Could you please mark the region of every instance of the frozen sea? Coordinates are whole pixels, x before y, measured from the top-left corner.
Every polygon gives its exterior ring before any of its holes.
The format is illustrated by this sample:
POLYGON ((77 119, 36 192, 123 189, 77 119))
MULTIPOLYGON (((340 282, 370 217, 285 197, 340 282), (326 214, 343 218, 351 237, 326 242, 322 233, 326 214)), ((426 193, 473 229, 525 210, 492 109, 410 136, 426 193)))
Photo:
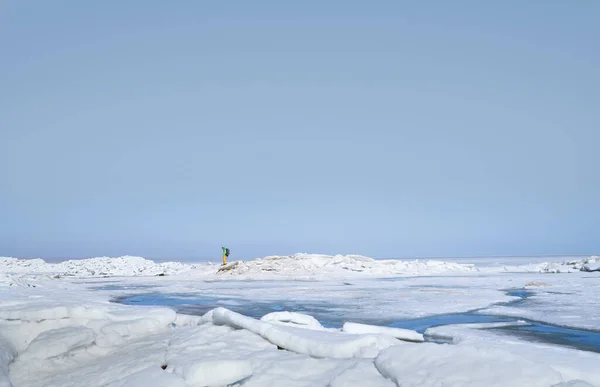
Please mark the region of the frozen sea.
POLYGON ((0 258, 0 386, 402 386, 600 386, 600 271, 596 271, 598 257, 535 257, 428 260, 375 260, 359 256, 331 256, 300 254, 287 257, 269 257, 222 266, 209 263, 154 262, 137 257, 102 258, 48 263, 43 261, 0 258))

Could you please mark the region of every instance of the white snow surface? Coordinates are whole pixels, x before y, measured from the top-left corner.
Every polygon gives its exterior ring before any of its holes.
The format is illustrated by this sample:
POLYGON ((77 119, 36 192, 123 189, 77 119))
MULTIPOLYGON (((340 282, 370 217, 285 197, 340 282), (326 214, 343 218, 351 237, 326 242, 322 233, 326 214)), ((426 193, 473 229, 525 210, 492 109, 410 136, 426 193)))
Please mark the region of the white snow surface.
MULTIPOLYGON (((572 272, 544 273, 543 263, 511 266, 491 266, 481 270, 471 265, 407 261, 372 262, 369 258, 354 256, 296 256, 251 261, 219 273, 220 266, 205 264, 155 263, 138 257, 104 258, 48 264, 40 260, 25 262, 11 258, 0 258, 0 387, 149 386, 328 386, 337 387, 360 386, 600 386, 600 354, 553 345, 530 342, 485 328, 501 325, 469 324, 429 328, 424 336, 449 339, 451 344, 402 341, 424 337, 410 330, 353 322, 352 316, 395 319, 465 311, 476 308, 501 309, 503 314, 572 326, 594 327, 600 323, 600 288, 597 273, 581 269, 598 261, 595 257, 567 264, 572 272), (127 306, 109 301, 112 297, 148 291, 209 295, 232 306, 285 299, 334 305, 329 312, 347 319, 342 328, 325 328, 315 316, 285 310, 266 314, 257 320, 220 306, 199 317, 183 314, 162 306, 127 306), (519 304, 497 305, 491 304, 519 299, 503 293, 510 288, 530 290, 533 294, 519 304), (263 279, 282 279, 286 281, 227 281, 252 278, 263 279), (445 274, 440 276, 418 276, 425 274, 445 274)), ((525 324, 516 320, 510 324, 525 324)))

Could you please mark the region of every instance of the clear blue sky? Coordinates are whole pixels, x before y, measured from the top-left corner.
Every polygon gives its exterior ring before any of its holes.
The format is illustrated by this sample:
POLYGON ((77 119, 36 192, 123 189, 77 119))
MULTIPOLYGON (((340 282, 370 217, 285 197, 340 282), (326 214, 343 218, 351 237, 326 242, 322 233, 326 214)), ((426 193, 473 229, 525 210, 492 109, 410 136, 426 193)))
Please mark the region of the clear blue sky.
POLYGON ((382 257, 548 254, 592 254, 600 251, 600 2, 593 0, 569 1, 299 1, 7 1, 0 4, 0 255, 28 257, 80 257, 129 254, 180 259, 218 258, 222 244, 231 247, 233 259, 298 252, 353 253, 382 257))

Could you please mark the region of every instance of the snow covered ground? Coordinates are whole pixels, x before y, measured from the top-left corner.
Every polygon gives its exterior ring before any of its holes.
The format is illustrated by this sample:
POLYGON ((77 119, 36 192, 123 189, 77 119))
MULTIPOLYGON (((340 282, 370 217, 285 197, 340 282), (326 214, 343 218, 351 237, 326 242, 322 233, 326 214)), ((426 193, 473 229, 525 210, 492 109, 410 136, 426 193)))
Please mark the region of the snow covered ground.
POLYGON ((48 264, 41 260, 0 259, 0 387, 11 386, 374 386, 600 386, 600 354, 554 345, 532 342, 490 329, 493 325, 447 325, 427 329, 425 336, 451 343, 423 342, 423 334, 409 330, 381 326, 398 320, 471 311, 515 317, 509 324, 522 324, 521 318, 580 328, 600 330, 600 272, 587 271, 600 261, 597 257, 564 260, 557 262, 504 261, 493 265, 463 262, 374 260, 364 257, 296 254, 288 257, 271 257, 231 264, 224 268, 214 264, 157 263, 137 257, 101 258, 48 264), (211 299, 207 314, 193 316, 160 306, 132 306, 111 302, 116 297, 147 294, 181 300, 180 307, 196 297, 211 299), (231 309, 249 310, 257 305, 279 305, 283 310, 252 319, 231 309), (315 307, 315 318, 306 314, 285 312, 287 306, 315 307), (525 289, 532 293, 525 301, 506 292, 510 289, 525 289), (337 324, 322 325, 329 319, 337 324))

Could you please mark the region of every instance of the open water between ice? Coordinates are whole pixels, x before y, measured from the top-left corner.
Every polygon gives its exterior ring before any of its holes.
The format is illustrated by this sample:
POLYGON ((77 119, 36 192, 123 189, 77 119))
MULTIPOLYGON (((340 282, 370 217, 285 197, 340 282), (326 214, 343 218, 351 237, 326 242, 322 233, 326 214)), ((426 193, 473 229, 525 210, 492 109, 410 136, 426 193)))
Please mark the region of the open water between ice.
MULTIPOLYGON (((519 318, 481 314, 476 311, 436 315, 412 319, 405 319, 391 322, 387 320, 377 321, 370 320, 359 314, 352 316, 350 305, 341 305, 329 302, 307 301, 293 301, 283 300, 277 301, 249 302, 243 299, 201 296, 197 294, 175 293, 161 293, 157 292, 121 297, 112 301, 128 305, 165 306, 170 307, 181 313, 197 315, 202 315, 210 310, 220 306, 251 317, 258 318, 275 311, 289 311, 310 314, 320 321, 323 326, 339 328, 347 321, 412 329, 422 333, 428 328, 446 325, 478 323, 513 322, 517 320, 527 321, 529 325, 495 328, 490 328, 498 333, 515 336, 525 340, 566 346, 578 349, 600 353, 600 332, 575 329, 550 325, 519 318)), ((508 295, 521 297, 517 300, 510 302, 511 306, 524 306, 528 297, 532 294, 525 290, 507 290, 508 295)))

